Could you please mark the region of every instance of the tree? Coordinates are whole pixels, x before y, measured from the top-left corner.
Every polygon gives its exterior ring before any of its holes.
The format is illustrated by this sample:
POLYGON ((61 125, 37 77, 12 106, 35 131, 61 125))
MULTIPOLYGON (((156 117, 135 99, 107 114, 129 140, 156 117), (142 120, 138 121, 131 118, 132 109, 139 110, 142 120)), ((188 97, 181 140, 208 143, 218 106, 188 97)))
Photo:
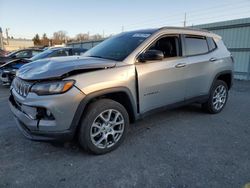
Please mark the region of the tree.
POLYGON ((44 46, 49 46, 49 39, 46 34, 47 33, 44 33, 42 39, 41 40, 41 44, 44 46))
POLYGON ((94 40, 98 40, 103 38, 102 37, 100 34, 96 34, 90 37, 94 40))
POLYGON ((67 36, 67 32, 65 31, 57 31, 59 32, 55 32, 53 35, 53 43, 55 44, 59 44, 66 43, 68 38, 67 36))
POLYGON ((78 34, 77 34, 75 38, 76 38, 76 41, 84 41, 89 40, 89 38, 88 34, 80 33, 78 34))
POLYGON ((33 39, 34 45, 40 45, 41 43, 41 42, 40 38, 38 34, 37 33, 33 39))

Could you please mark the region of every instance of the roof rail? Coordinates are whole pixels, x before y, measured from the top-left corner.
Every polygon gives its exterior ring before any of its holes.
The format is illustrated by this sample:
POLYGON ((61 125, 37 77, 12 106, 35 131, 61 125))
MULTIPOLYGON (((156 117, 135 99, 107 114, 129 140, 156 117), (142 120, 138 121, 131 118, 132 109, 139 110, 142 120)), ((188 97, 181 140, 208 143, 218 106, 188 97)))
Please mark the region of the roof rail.
POLYGON ((165 26, 167 27, 163 27, 159 28, 159 30, 168 29, 177 29, 184 30, 195 31, 199 31, 203 32, 212 33, 210 31, 203 29, 195 28, 191 26, 192 27, 177 27, 165 26))

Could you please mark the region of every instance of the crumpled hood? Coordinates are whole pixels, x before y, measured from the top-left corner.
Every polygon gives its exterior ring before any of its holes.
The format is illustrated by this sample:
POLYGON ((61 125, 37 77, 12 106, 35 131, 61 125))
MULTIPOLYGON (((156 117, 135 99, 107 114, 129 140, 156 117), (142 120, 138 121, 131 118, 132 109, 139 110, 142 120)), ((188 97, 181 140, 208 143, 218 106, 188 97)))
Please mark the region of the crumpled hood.
POLYGON ((60 57, 54 58, 44 59, 29 63, 21 67, 18 72, 17 76, 25 80, 36 80, 53 79, 60 78, 67 74, 68 73, 75 71, 88 70, 93 70, 113 67, 117 64, 116 63, 115 61, 105 59, 89 57, 75 56, 71 56, 69 57, 60 57))

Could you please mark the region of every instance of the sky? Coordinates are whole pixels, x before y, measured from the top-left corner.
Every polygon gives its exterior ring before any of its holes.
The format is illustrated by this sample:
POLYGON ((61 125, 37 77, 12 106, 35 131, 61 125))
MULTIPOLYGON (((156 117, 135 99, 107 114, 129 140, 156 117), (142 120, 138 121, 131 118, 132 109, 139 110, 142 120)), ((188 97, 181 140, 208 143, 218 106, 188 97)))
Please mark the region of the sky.
POLYGON ((127 0, 52 0, 0 0, 0 26, 4 31, 8 27, 9 36, 16 38, 25 38, 32 39, 37 32, 41 36, 44 32, 50 37, 57 31, 61 30, 66 31, 69 36, 72 37, 79 33, 90 33, 90 35, 99 34, 107 36, 121 32, 122 30, 127 31, 136 29, 151 28, 166 26, 183 26, 184 18, 186 12, 186 21, 188 26, 200 24, 241 18, 250 17, 250 0, 187 0, 127 0))

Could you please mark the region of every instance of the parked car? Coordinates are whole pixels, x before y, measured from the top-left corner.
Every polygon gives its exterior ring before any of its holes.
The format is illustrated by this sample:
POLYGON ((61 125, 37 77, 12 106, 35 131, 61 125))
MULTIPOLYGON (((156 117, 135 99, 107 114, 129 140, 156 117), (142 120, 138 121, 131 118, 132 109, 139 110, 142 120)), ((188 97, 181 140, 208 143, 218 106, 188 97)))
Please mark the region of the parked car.
POLYGON ((3 57, 5 57, 8 53, 8 52, 2 49, 0 49, 0 58, 3 57))
POLYGON ((54 140, 71 139, 77 135, 82 148, 95 154, 104 154, 117 148, 125 139, 130 123, 149 114, 158 110, 195 102, 200 103, 206 111, 213 114, 221 112, 227 103, 228 91, 231 87, 233 75, 233 58, 225 46, 220 36, 207 31, 184 28, 178 28, 164 27, 166 28, 125 32, 106 40, 88 51, 81 57, 64 57, 37 61, 26 65, 21 68, 11 87, 10 106, 20 129, 27 138, 34 140, 54 140))
POLYGON ((10 61, 7 63, 1 66, 0 67, 0 79, 3 83, 5 85, 10 85, 15 76, 18 69, 22 66, 28 63, 41 59, 55 57, 63 56, 82 55, 82 54, 87 51, 85 49, 77 48, 59 47, 61 48, 50 48, 40 53, 29 59, 19 59, 10 61))
POLYGON ((27 49, 15 51, 3 57, 0 57, 0 65, 2 65, 10 61, 18 59, 27 59, 32 57, 43 51, 44 50, 38 49, 30 48, 32 49, 27 49))

